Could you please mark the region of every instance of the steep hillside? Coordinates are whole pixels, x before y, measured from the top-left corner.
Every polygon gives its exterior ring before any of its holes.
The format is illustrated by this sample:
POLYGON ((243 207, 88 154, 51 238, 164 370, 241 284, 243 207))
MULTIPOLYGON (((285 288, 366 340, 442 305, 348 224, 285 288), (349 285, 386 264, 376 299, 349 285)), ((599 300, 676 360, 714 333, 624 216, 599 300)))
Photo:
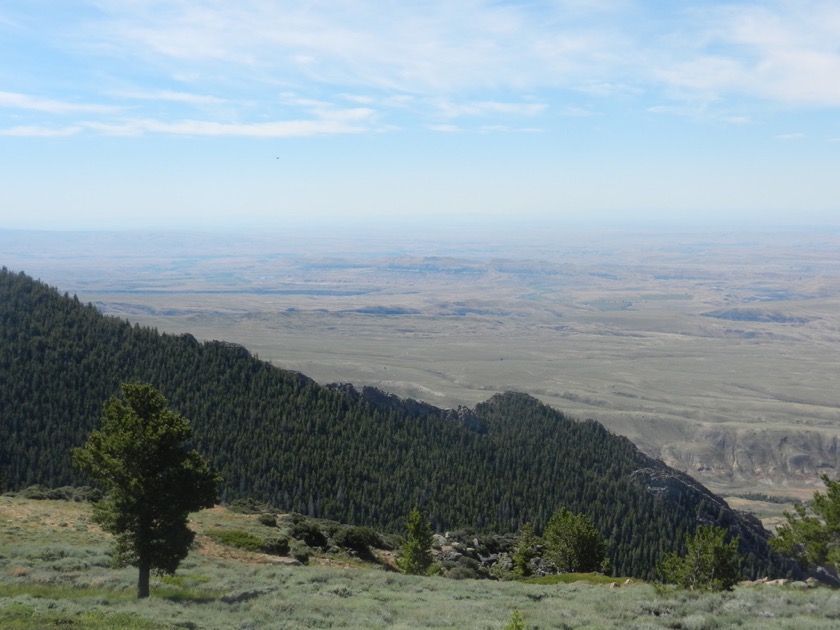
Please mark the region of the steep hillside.
POLYGON ((472 409, 445 410, 368 389, 359 392, 351 386, 323 387, 303 375, 264 364, 239 346, 220 342, 199 343, 189 335, 171 336, 102 315, 93 308, 27 277, 0 270, 0 472, 12 490, 31 484, 61 485, 87 482, 71 467, 69 453, 97 425, 102 403, 126 380, 143 380, 159 388, 174 408, 194 422, 196 447, 215 464, 224 477, 222 495, 225 500, 246 496, 271 503, 281 509, 397 531, 412 505, 422 506, 438 530, 467 526, 508 533, 529 520, 539 530, 560 505, 589 514, 609 544, 608 552, 616 574, 649 576, 662 553, 679 549, 684 539, 699 523, 719 523, 740 535, 748 574, 755 576, 782 570, 782 562, 768 551, 766 533, 756 521, 742 517, 696 482, 639 452, 627 439, 613 435, 597 423, 576 421, 528 396, 514 393, 498 395, 472 409))

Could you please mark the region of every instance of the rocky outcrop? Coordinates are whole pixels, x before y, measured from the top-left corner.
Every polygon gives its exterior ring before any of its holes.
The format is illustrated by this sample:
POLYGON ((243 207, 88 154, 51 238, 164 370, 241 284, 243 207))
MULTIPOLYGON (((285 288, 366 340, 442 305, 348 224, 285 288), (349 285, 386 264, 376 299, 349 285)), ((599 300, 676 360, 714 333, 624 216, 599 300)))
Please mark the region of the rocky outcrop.
POLYGON ((416 418, 427 416, 434 416, 453 422, 478 433, 486 433, 487 429, 486 423, 469 408, 462 405, 449 409, 441 409, 430 404, 410 398, 402 398, 374 387, 366 386, 359 390, 349 383, 336 383, 325 386, 339 392, 353 401, 363 401, 379 409, 398 411, 403 414, 416 418))
MULTIPOLYGON (((725 501, 687 474, 667 467, 658 462, 654 466, 637 470, 630 477, 634 484, 644 488, 653 495, 678 505, 693 505, 698 523, 726 527, 731 535, 738 538, 741 553, 756 552, 765 547, 771 535, 763 526, 760 520, 753 515, 733 510, 725 501)), ((787 570, 793 575, 799 575, 799 569, 790 563, 787 570)))

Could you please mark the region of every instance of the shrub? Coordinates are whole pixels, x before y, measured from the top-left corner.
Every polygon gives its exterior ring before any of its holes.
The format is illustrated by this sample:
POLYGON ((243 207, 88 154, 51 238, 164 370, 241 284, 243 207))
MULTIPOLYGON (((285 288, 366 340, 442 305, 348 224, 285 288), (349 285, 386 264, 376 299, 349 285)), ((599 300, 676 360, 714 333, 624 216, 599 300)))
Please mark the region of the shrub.
POLYGON ((289 552, 292 557, 303 564, 308 564, 310 556, 310 551, 309 547, 299 541, 295 540, 290 545, 290 550, 289 552))
POLYGON ((19 496, 23 498, 35 500, 47 500, 47 490, 39 485, 33 485, 28 487, 27 487, 20 491, 19 496))
POLYGON ((258 516, 257 520, 261 524, 270 527, 277 527, 277 522, 276 517, 272 514, 267 513, 263 513, 258 516))
POLYGON ((457 566, 445 573, 445 577, 452 579, 458 580, 469 579, 475 579, 478 577, 476 573, 470 569, 466 567, 462 566, 457 566))
POLYGON ((272 511, 270 507, 265 503, 257 501, 251 498, 240 498, 230 502, 229 509, 233 512, 245 514, 258 514, 272 511))
POLYGON ((287 555, 290 550, 290 544, 288 538, 282 537, 266 540, 263 546, 263 550, 267 553, 274 555, 287 555))
POLYGON ((510 622, 506 625, 504 630, 525 630, 526 626, 525 627, 524 621, 519 611, 515 610, 512 615, 510 622))
POLYGON ((323 548, 327 546, 327 538, 316 524, 308 520, 300 520, 292 525, 289 534, 294 538, 303 541, 308 547, 314 547, 323 548))
POLYGON ((368 552, 371 547, 380 547, 382 542, 381 538, 377 532, 370 527, 348 526, 341 526, 335 533, 333 537, 333 542, 340 547, 353 550, 362 553, 368 552))
POLYGON ((234 547, 248 551, 257 552, 263 551, 265 542, 261 538, 251 533, 239 530, 233 530, 213 529, 206 532, 208 536, 225 545, 234 547))

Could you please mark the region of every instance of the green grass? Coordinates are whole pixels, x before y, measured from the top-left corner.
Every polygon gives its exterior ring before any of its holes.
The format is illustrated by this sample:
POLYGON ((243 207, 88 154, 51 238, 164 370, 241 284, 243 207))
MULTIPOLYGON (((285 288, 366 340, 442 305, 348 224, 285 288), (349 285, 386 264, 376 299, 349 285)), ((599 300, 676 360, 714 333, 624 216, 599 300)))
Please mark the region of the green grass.
POLYGON ((624 581, 588 573, 518 581, 460 580, 402 575, 369 563, 348 563, 342 556, 312 551, 311 566, 290 566, 237 551, 221 555, 201 543, 209 530, 266 531, 254 516, 217 509, 197 514, 192 519, 200 544, 187 558, 174 576, 153 576, 150 599, 139 601, 135 598, 137 574, 135 568, 117 569, 95 563, 70 567, 63 560, 106 557, 108 537, 91 529, 83 532, 86 546, 73 551, 70 541, 79 535, 74 525, 83 521, 90 507, 57 501, 36 502, 0 496, 0 628, 199 628, 206 630, 237 628, 284 629, 327 628, 402 629, 417 628, 502 630, 518 609, 527 628, 684 628, 707 629, 840 628, 840 593, 825 588, 739 587, 730 593, 696 594, 679 591, 658 594, 652 586, 640 582, 624 585, 624 581), (609 588, 611 582, 620 582, 620 588, 609 588))
POLYGON ((128 630, 153 630, 173 627, 169 624, 164 624, 143 619, 132 615, 121 613, 108 614, 97 611, 83 612, 71 615, 49 612, 43 613, 33 608, 23 605, 17 604, 0 608, 0 623, 5 630, 41 630, 47 628, 62 628, 92 630, 113 630, 118 628, 128 630))
POLYGON ((249 532, 238 530, 212 529, 214 530, 208 530, 205 534, 223 544, 248 551, 261 552, 266 542, 263 539, 249 532))
POLYGON ((523 581, 526 583, 545 585, 568 584, 576 583, 580 582, 590 584, 610 585, 614 583, 619 585, 625 580, 596 573, 566 573, 568 574, 551 575, 529 578, 523 581))

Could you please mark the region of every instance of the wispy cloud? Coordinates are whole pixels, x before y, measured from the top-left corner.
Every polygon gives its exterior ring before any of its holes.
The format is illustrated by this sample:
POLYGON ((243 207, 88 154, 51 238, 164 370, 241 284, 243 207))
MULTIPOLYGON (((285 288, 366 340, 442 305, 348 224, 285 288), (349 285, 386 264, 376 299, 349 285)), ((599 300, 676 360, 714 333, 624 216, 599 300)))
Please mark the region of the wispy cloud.
POLYGON ((0 128, 0 136, 9 137, 29 137, 46 138, 67 137, 75 135, 83 130, 81 126, 75 126, 60 128, 53 128, 37 126, 16 126, 4 129, 0 128))
POLYGON ((355 134, 376 130, 374 110, 360 108, 333 112, 329 116, 308 120, 286 120, 255 123, 227 123, 203 120, 164 121, 151 119, 128 119, 123 121, 103 122, 85 122, 84 127, 106 135, 123 136, 136 136, 148 133, 187 136, 217 136, 263 138, 281 138, 344 134, 355 134))
POLYGON ((168 2, 157 0, 87 0, 93 11, 66 11, 37 28, 24 20, 31 11, 0 19, 33 38, 46 54, 60 54, 78 75, 64 78, 45 61, 43 77, 7 81, 7 85, 27 85, 26 90, 0 92, 0 107, 43 116, 20 122, 47 129, 53 126, 49 116, 99 116, 85 129, 107 133, 120 129, 148 133, 191 128, 207 134, 242 133, 246 135, 344 132, 382 130, 386 123, 349 125, 328 113, 339 102, 395 119, 390 127, 403 127, 406 119, 425 128, 445 129, 429 122, 479 117, 487 128, 521 129, 511 119, 526 116, 541 125, 544 117, 586 116, 615 107, 737 123, 752 119, 748 110, 754 101, 791 107, 840 107, 840 5, 826 0, 770 0, 763 2, 646 3, 638 0, 499 2, 495 0, 418 0, 414 2, 377 3, 363 0, 333 0, 329 3, 255 0, 168 2), (54 85, 78 85, 85 102, 55 97, 54 85), (128 124, 125 111, 136 113, 128 124))
POLYGON ((34 97, 29 95, 12 92, 0 92, 0 107, 13 108, 23 110, 53 114, 94 113, 113 113, 118 109, 111 106, 96 104, 78 103, 34 97))
POLYGON ((691 10, 683 26, 684 38, 688 43, 684 50, 670 49, 670 60, 662 60, 656 74, 666 85, 695 92, 712 94, 718 97, 741 94, 768 101, 796 105, 835 107, 840 106, 840 48, 840 4, 820 0, 804 0, 797 2, 774 0, 762 4, 708 3, 691 10))
POLYGON ((805 138, 805 134, 800 132, 794 132, 792 133, 779 134, 775 137, 777 140, 786 141, 797 141, 805 138))
POLYGON ((169 102, 200 106, 213 105, 218 105, 227 103, 228 99, 202 94, 198 94, 168 90, 155 90, 146 92, 138 91, 117 92, 115 96, 123 98, 135 100, 150 101, 169 102))
POLYGON ((454 3, 442 0, 382 4, 352 0, 335 0, 327 4, 242 0, 234 4, 208 0, 162 5, 154 0, 98 0, 102 21, 87 24, 86 32, 120 55, 164 58, 183 65, 223 62, 254 77, 283 72, 293 81, 305 78, 332 85, 365 86, 429 95, 482 88, 529 89, 556 85, 608 95, 620 90, 657 89, 657 84, 682 90, 721 93, 747 93, 761 98, 828 105, 840 104, 840 52, 835 44, 840 36, 840 8, 836 3, 814 0, 793 3, 779 0, 758 4, 707 2, 683 9, 679 4, 656 15, 643 2, 604 2, 504 3, 476 0, 454 3))
POLYGON ((525 103, 486 101, 456 103, 446 100, 436 100, 433 105, 440 115, 446 118, 454 118, 467 116, 478 117, 498 115, 509 116, 535 116, 541 114, 547 109, 547 105, 543 103, 525 103))
POLYGON ((444 133, 459 133, 464 130, 456 125, 448 124, 429 124, 426 128, 432 131, 444 133))

